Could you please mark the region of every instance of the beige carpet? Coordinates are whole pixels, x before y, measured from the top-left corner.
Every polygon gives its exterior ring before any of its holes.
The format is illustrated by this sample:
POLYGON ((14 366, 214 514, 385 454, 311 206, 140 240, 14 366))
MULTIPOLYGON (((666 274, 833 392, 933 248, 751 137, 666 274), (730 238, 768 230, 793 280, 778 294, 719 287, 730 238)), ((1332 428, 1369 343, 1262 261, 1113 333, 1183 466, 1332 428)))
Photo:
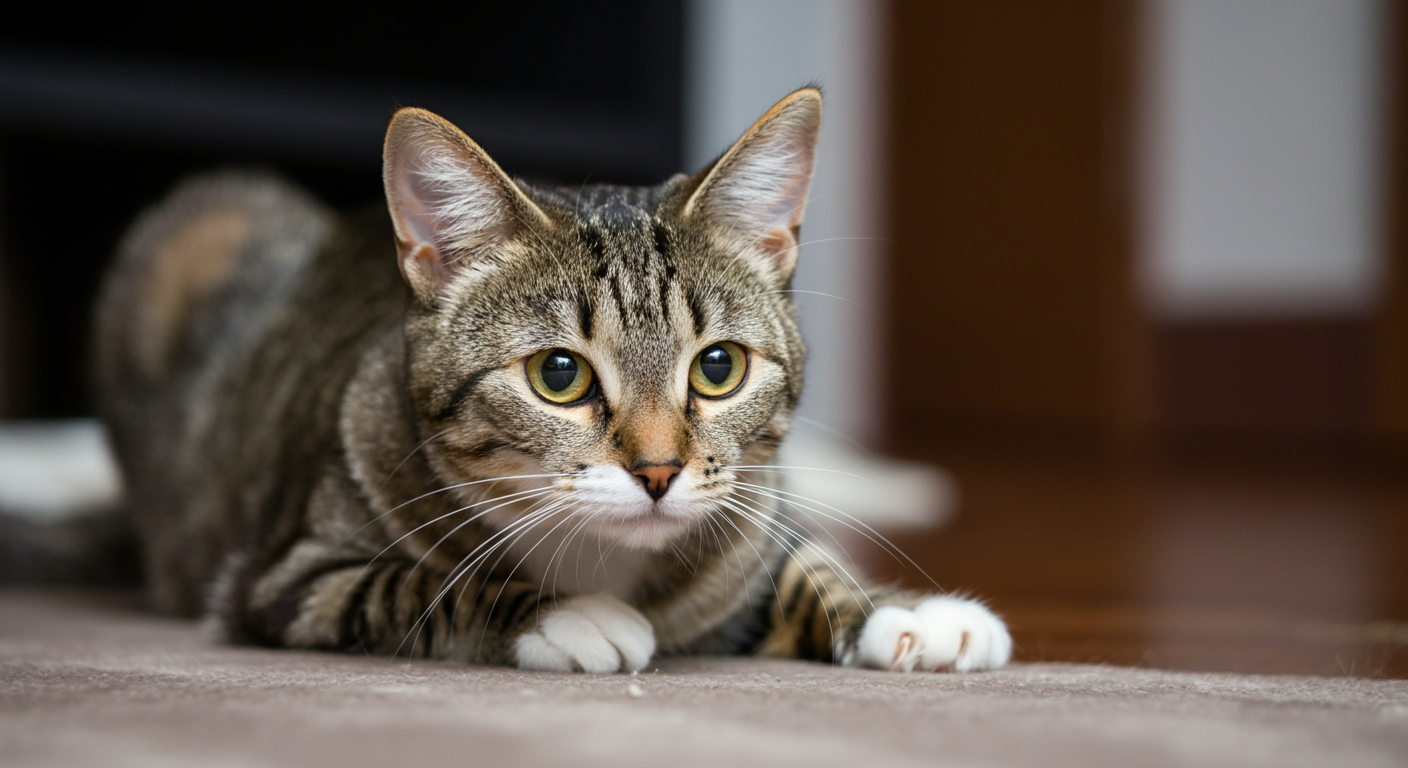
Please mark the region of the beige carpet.
POLYGON ((432 766, 747 766, 995 765, 1408 766, 1408 681, 1176 673, 1097 666, 1042 664, 977 675, 895 675, 802 663, 733 659, 676 659, 638 676, 588 677, 370 658, 226 647, 207 641, 193 625, 144 615, 126 595, 14 588, 0 592, 0 766, 432 766))

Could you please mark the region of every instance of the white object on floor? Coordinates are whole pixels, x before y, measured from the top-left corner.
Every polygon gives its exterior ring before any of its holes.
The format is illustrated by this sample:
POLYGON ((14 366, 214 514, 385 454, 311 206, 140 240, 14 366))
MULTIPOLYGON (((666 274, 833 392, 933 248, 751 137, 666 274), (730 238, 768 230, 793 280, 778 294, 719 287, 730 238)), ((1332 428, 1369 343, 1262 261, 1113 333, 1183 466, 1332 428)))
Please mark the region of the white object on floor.
MULTIPOLYGON (((800 430, 785 442, 775 463, 785 475, 784 490, 798 495, 797 502, 811 506, 821 513, 837 516, 837 510, 870 527, 887 531, 927 529, 943 525, 953 516, 957 499, 957 486, 948 474, 935 466, 887 457, 849 445, 837 439, 818 435, 814 430, 800 430)), ((835 529, 836 524, 819 517, 816 521, 835 529)))
POLYGON ((117 503, 122 496, 120 473, 108 444, 105 429, 97 419, 75 419, 71 420, 0 422, 0 510, 44 519, 60 519, 81 514, 117 503))

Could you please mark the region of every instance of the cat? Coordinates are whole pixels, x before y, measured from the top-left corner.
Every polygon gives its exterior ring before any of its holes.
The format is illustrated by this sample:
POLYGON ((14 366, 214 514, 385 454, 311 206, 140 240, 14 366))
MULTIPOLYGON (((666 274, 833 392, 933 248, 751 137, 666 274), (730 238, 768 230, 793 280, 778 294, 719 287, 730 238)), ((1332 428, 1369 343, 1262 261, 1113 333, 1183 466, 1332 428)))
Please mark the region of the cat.
POLYGON ((229 641, 280 647, 396 654, 559 671, 618 672, 642 670, 656 654, 757 654, 894 670, 983 670, 1004 666, 1013 646, 1003 622, 976 599, 914 593, 858 581, 832 554, 807 538, 768 467, 801 393, 804 350, 789 287, 821 122, 821 94, 811 87, 785 97, 705 171, 646 188, 610 186, 547 187, 512 180, 456 126, 425 110, 403 107, 391 119, 384 147, 385 208, 341 217, 277 177, 227 172, 188 181, 133 224, 99 298, 95 363, 101 400, 141 538, 149 599, 161 611, 209 617, 229 641))

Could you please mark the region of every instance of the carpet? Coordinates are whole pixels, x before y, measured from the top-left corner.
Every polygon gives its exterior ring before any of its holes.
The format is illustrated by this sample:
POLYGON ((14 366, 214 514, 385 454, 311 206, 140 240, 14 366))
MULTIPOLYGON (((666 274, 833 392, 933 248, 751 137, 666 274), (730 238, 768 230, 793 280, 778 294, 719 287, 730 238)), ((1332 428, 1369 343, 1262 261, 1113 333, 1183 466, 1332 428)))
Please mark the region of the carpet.
POLYGON ((482 766, 856 766, 1400 766, 1408 764, 1408 681, 1193 673, 1073 664, 1022 664, 997 672, 969 675, 899 675, 798 662, 732 658, 665 659, 635 676, 560 675, 429 662, 232 647, 210 641, 194 624, 144 614, 131 594, 90 590, 0 589, 0 765, 9 766, 482 766))

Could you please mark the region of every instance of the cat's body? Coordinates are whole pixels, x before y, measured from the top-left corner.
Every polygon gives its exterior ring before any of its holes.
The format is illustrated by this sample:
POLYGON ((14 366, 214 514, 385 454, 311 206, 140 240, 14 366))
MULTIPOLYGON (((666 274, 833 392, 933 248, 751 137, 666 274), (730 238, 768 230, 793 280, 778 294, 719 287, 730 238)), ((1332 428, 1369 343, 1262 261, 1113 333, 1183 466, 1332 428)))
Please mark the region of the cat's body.
POLYGON ((544 669, 610 671, 641 668, 654 653, 761 653, 903 669, 986 669, 1006 663, 1011 643, 1000 621, 975 602, 902 593, 859 583, 804 536, 765 467, 784 435, 800 391, 804 351, 787 291, 820 115, 820 98, 808 89, 779 104, 709 171, 652 188, 533 188, 511 182, 453 126, 417 109, 399 112, 388 135, 386 180, 391 213, 342 219, 274 178, 228 175, 189 182, 133 228, 99 310, 99 387, 145 548, 149 595, 163 611, 216 614, 231 638, 279 646, 403 653, 544 669))

